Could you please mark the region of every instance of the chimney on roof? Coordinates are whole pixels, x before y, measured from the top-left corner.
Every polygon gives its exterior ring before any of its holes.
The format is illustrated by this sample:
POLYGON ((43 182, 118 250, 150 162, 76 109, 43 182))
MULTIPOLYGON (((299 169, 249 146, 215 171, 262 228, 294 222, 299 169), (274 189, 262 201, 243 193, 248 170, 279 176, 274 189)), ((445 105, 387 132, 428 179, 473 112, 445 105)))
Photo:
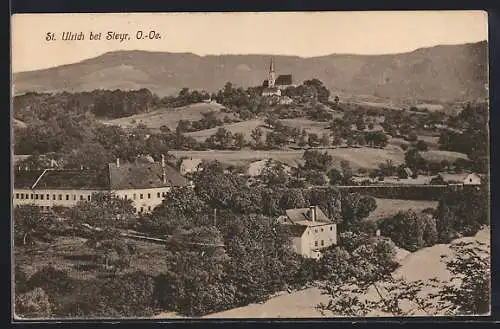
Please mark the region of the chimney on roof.
POLYGON ((120 160, 118 157, 116 160, 116 165, 119 169, 120 165, 120 160))
POLYGON ((310 207, 311 221, 315 222, 317 218, 316 217, 316 206, 310 206, 309 209, 310 207))
POLYGON ((162 158, 161 162, 162 168, 162 178, 163 184, 166 184, 166 179, 165 162, 165 158, 163 154, 162 153, 162 158))

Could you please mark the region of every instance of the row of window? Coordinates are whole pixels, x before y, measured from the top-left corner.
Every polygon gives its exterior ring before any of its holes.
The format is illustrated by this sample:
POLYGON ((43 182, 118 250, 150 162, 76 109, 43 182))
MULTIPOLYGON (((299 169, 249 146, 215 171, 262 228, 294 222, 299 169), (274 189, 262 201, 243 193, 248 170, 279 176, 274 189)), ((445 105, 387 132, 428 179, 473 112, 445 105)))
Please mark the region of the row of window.
MULTIPOLYGON (((50 210, 51 206, 40 206, 36 205, 34 206, 39 207, 42 211, 44 210, 48 210, 46 211, 50 210)), ((144 207, 140 207, 139 213, 140 211, 140 213, 144 212, 144 207)), ((147 209, 149 211, 151 211, 151 206, 148 206, 147 209)), ((137 211, 137 207, 135 210, 137 211)))
MULTIPOLYGON (((64 200, 68 201, 71 199, 76 202, 77 198, 77 195, 64 194, 31 194, 19 193, 15 193, 15 199, 22 200, 56 200, 64 200)), ((82 201, 86 199, 89 201, 91 200, 91 195, 87 195, 85 198, 83 195, 79 195, 79 200, 82 201)))
MULTIPOLYGON (((27 200, 31 199, 40 200, 64 200, 68 201, 71 199, 76 202, 77 198, 77 195, 73 195, 67 194, 66 195, 60 194, 35 194, 15 193, 15 199, 22 200, 27 200)), ((157 192, 157 198, 165 197, 167 192, 157 192)), ((86 199, 83 195, 80 195, 78 199, 82 201, 86 199)), ((144 194, 140 193, 139 196, 140 199, 144 199, 144 194)), ((151 193, 147 193, 147 198, 151 200, 151 193)), ((86 198, 89 202, 91 200, 91 196, 89 194, 86 198)), ((133 193, 133 199, 136 200, 137 198, 137 194, 133 193)), ((128 199, 128 195, 124 195, 124 199, 126 200, 128 199)))
MULTIPOLYGON (((157 192, 157 198, 165 197, 166 196, 166 192, 157 192)), ((135 200, 137 199, 137 195, 135 192, 132 196, 133 200, 135 200)), ((140 193, 139 196, 140 199, 144 199, 144 194, 140 193)), ((147 193, 147 199, 151 199, 151 193, 147 193)), ((126 193, 123 197, 126 201, 128 198, 128 194, 127 196, 126 193)))
MULTIPOLYGON (((330 231, 333 231, 333 226, 331 226, 329 227, 330 231)), ((324 228, 320 228, 320 232, 324 232, 324 228)), ((315 229, 314 232, 317 233, 318 233, 318 229, 315 229)), ((309 232, 308 233, 309 235, 309 232)))
MULTIPOLYGON (((321 240, 321 246, 324 246, 324 240, 321 240)), ((318 241, 315 241, 315 247, 318 247, 318 241)))

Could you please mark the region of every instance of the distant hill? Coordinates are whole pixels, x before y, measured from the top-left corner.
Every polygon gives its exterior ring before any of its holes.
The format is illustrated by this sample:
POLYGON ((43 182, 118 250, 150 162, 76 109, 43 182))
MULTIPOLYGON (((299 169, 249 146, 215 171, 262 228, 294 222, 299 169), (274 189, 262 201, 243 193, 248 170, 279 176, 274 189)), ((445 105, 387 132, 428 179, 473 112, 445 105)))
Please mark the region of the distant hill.
MULTIPOLYGON (((381 98, 438 101, 467 101, 487 98, 487 42, 482 42, 459 45, 443 45, 420 49, 407 53, 384 55, 354 55, 334 54, 320 57, 304 58, 292 56, 275 56, 277 74, 292 73, 294 82, 299 83, 307 79, 316 78, 322 80, 333 93, 344 94, 374 95, 381 98)), ((221 89, 228 80, 239 86, 247 87, 261 84, 266 78, 270 55, 220 55, 200 56, 189 53, 178 53, 135 51, 115 51, 77 63, 41 70, 16 73, 13 77, 16 95, 31 91, 41 92, 68 91, 86 91, 96 89, 132 89, 147 88, 161 96, 175 94, 182 88, 201 89, 211 92, 221 89)))

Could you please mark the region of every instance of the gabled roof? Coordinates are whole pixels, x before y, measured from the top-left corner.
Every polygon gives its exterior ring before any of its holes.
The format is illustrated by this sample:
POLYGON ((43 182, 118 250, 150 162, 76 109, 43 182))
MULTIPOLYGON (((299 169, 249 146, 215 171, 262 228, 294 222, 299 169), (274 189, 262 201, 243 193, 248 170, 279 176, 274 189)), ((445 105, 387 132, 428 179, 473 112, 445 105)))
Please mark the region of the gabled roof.
POLYGON ((43 170, 15 170, 14 173, 13 178, 13 182, 14 188, 21 189, 30 189, 43 172, 43 170))
POLYGON ((109 163, 108 167, 101 171, 91 170, 20 170, 14 172, 14 188, 21 189, 73 189, 106 190, 132 189, 151 188, 169 186, 188 186, 188 181, 183 177, 173 168, 167 165, 165 167, 165 184, 163 181, 163 170, 160 163, 125 163, 118 166, 109 163))
POLYGON ((25 189, 29 189, 33 188, 38 189, 86 189, 95 190, 106 189, 109 185, 109 180, 106 171, 82 170, 29 170, 27 171, 21 170, 14 173, 14 188, 25 189))
POLYGON ((319 207, 316 207, 316 221, 311 221, 310 208, 306 208, 302 208, 288 209, 285 211, 288 218, 293 224, 308 226, 312 226, 323 225, 327 223, 332 223, 319 207))
POLYGON ((188 186, 188 181, 173 168, 171 166, 165 165, 166 182, 164 183, 162 178, 163 170, 160 163, 145 163, 141 164, 137 163, 125 163, 118 166, 113 163, 109 165, 110 189, 114 190, 119 189, 155 188, 157 187, 172 186, 188 186))
POLYGON ((275 85, 292 85, 292 76, 291 74, 287 74, 285 75, 279 75, 275 82, 275 85))

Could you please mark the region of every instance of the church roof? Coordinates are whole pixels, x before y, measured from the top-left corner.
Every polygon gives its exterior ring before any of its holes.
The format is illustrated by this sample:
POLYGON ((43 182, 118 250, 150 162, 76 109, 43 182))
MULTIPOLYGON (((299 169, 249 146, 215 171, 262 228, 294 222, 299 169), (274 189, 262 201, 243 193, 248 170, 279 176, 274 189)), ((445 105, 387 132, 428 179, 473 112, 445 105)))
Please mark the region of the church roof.
POLYGON ((292 85, 292 76, 291 74, 287 74, 285 75, 279 75, 275 82, 275 85, 292 85))

